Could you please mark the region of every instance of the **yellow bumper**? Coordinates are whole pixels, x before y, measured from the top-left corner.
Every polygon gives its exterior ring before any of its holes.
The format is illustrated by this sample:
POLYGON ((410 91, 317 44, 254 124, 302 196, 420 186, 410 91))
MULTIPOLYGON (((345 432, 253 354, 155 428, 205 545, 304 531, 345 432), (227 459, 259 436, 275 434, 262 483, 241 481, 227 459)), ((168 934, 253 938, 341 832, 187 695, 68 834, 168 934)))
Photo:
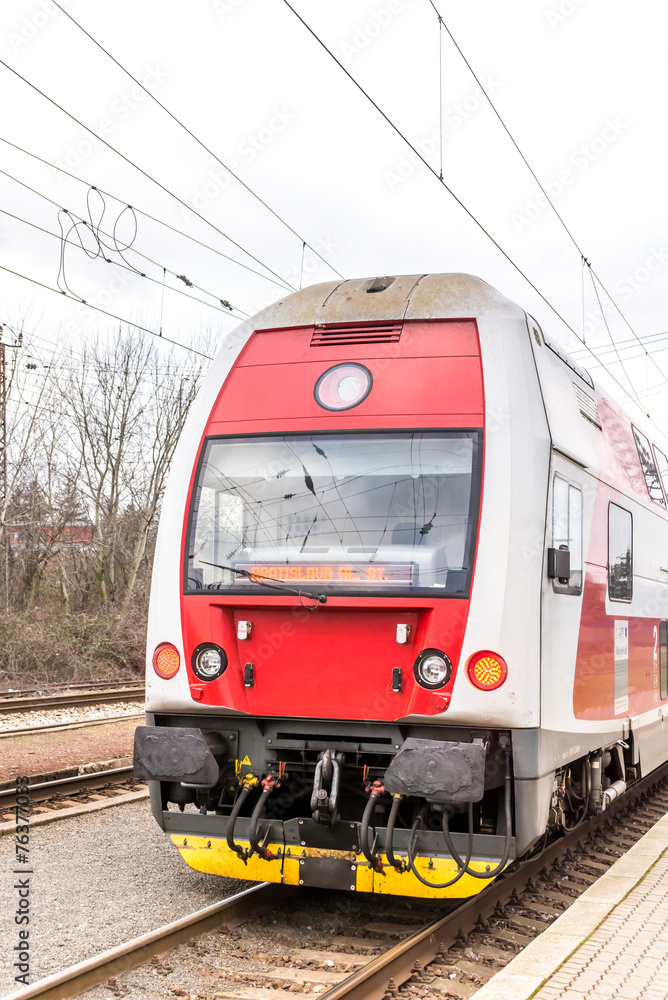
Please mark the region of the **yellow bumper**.
MULTIPOLYGON (((352 852, 331 851, 313 848, 287 848, 292 853, 284 853, 283 845, 269 844, 268 849, 278 857, 268 862, 254 855, 244 863, 235 852, 230 851, 225 840, 195 836, 171 835, 171 839, 188 865, 197 871, 233 878, 298 885, 304 882, 300 875, 300 868, 305 858, 315 862, 328 859, 341 862, 341 884, 336 887, 355 891, 427 898, 465 898, 475 895, 489 885, 489 881, 465 875, 449 888, 441 889, 427 887, 409 871, 401 874, 387 864, 386 856, 381 856, 384 868, 383 873, 374 872, 364 859, 352 852)), ((451 858, 419 857, 414 865, 422 877, 432 883, 442 883, 453 879, 457 873, 457 865, 451 858)), ((469 867, 482 872, 487 866, 494 867, 495 861, 472 861, 469 867)), ((248 841, 237 841, 242 848, 249 848, 248 841)))

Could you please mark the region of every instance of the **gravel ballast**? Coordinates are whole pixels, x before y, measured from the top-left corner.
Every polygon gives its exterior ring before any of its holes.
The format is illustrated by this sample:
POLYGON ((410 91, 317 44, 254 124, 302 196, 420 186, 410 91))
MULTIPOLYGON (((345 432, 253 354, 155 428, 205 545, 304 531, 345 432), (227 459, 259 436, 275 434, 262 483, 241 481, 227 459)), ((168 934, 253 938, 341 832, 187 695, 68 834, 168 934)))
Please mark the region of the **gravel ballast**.
MULTIPOLYGON (((250 884, 195 872, 188 867, 153 819, 147 801, 111 807, 88 815, 61 820, 33 829, 30 840, 31 921, 30 925, 31 983, 236 893, 250 884)), ((14 838, 9 834, 0 838, 0 846, 4 859, 0 907, 3 917, 0 926, 0 996, 21 986, 13 981, 13 948, 18 941, 14 915, 18 899, 13 877, 14 838)))
POLYGON ((121 718, 127 716, 133 716, 144 712, 144 703, 135 701, 129 702, 118 701, 86 706, 74 706, 43 709, 34 709, 23 711, 15 711, 0 717, 0 732, 9 732, 26 728, 45 727, 99 720, 109 718, 121 718))
POLYGON ((135 730, 144 720, 140 717, 114 720, 97 725, 53 732, 35 733, 23 735, 7 735, 0 738, 0 781, 8 781, 19 775, 44 775, 65 768, 132 756, 135 730))

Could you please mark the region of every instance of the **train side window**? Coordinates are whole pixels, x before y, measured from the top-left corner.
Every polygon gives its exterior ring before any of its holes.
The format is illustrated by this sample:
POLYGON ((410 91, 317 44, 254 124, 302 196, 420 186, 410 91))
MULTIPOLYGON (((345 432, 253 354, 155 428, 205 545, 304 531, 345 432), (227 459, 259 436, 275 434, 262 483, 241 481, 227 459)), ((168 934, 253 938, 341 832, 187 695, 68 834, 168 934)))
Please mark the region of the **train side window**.
POLYGON ((632 427, 633 433, 635 439, 639 457, 645 478, 649 495, 652 501, 665 508, 666 504, 659 476, 652 452, 652 449, 648 438, 634 427, 632 427))
POLYGON ((654 445, 654 452, 657 468, 666 494, 668 497, 668 459, 662 451, 654 445))
POLYGON ((609 505, 608 550, 608 591, 610 600, 631 602, 633 594, 633 527, 632 516, 630 512, 611 502, 609 505))
POLYGON ((578 595, 582 593, 583 563, 582 526, 582 491, 580 487, 570 482, 559 475, 555 475, 553 487, 553 545, 554 549, 567 548, 570 554, 570 576, 567 583, 562 583, 557 579, 553 579, 553 587, 556 592, 578 595))
POLYGON ((665 620, 660 620, 660 696, 662 700, 668 698, 668 622, 665 620))

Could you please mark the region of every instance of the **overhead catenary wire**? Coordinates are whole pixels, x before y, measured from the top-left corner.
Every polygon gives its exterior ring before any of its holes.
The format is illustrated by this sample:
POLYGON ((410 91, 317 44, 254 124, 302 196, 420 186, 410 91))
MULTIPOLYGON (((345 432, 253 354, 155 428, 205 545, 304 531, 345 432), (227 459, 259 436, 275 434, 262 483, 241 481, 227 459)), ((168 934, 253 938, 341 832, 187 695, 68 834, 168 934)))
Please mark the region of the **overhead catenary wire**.
POLYGON ((443 98, 443 49, 442 42, 443 20, 439 13, 438 15, 439 29, 439 125, 439 167, 439 179, 443 181, 443 98))
MULTIPOLYGON (((156 331, 127 319, 121 317, 104 309, 37 280, 8 268, 4 265, 0 265, 1 270, 13 275, 70 300, 86 306, 88 308, 101 313, 127 325, 156 337, 160 337, 156 331)), ((212 356, 167 337, 163 337, 162 339, 192 353, 196 354, 209 360, 213 360, 212 356)))
POLYGON ((163 270, 162 289, 161 298, 160 319, 159 336, 162 337, 163 335, 163 324, 164 302, 165 282, 166 274, 166 270, 164 267, 163 270))
MULTIPOLYGON (((474 223, 568 330, 586 347, 589 354, 596 359, 596 353, 583 342, 582 338, 574 328, 559 311, 555 305, 548 299, 474 214, 439 175, 418 149, 392 120, 298 12, 288 0, 282 1, 313 38, 323 49, 399 137, 474 223)), ((626 397, 632 398, 626 388, 613 373, 606 369, 607 375, 621 390, 626 397)))
MULTIPOLYGON (((12 332, 17 340, 18 344, 6 344, 5 346, 18 349, 25 349, 29 354, 31 341, 38 341, 51 349, 61 350, 66 358, 81 362, 81 366, 75 370, 82 370, 85 366, 93 364, 96 369, 114 370, 114 366, 96 359, 92 359, 90 354, 74 348, 71 343, 67 343, 62 340, 52 340, 34 331, 26 332, 22 329, 17 329, 13 323, 3 320, 1 325, 12 332)), ((162 378, 167 375, 180 379, 184 377, 181 371, 170 366, 152 367, 151 371, 162 378)), ((32 350, 38 352, 41 348, 33 344, 32 350)), ((208 360, 208 355, 200 355, 208 360)), ((63 367, 62 362, 59 362, 59 367, 63 367)))
MULTIPOLYGON (((26 365, 28 369, 33 368, 29 377, 41 379, 42 388, 46 379, 51 379, 63 372, 75 373, 95 391, 101 371, 108 375, 118 375, 118 370, 113 364, 109 364, 96 357, 79 357, 80 365, 72 366, 66 362, 77 359, 71 346, 46 340, 32 333, 21 336, 20 343, 4 345, 23 352, 23 357, 40 360, 42 371, 35 365, 26 365), (51 348, 49 363, 42 362, 39 356, 40 349, 31 344, 31 340, 40 340, 51 348)), ((144 406, 149 404, 155 399, 155 391, 150 386, 155 383, 164 389, 167 379, 174 379, 177 387, 197 376, 194 369, 187 375, 175 368, 165 369, 151 365, 144 380, 146 388, 138 397, 144 406)), ((54 409, 52 398, 45 403, 39 403, 44 392, 41 387, 31 387, 25 380, 13 389, 20 403, 37 409, 41 412, 67 419, 72 413, 54 409), (36 388, 38 393, 38 403, 31 399, 26 399, 25 394, 36 388)), ((10 324, 4 323, 5 327, 16 334, 10 324)))
MULTIPOLYGON (((71 411, 61 409, 54 407, 53 399, 49 398, 46 402, 40 402, 41 387, 47 379, 53 381, 55 370, 59 373, 67 372, 78 378, 78 384, 84 386, 86 392, 95 393, 99 387, 98 366, 94 368, 70 368, 57 361, 47 366, 48 370, 44 372, 32 372, 31 375, 36 375, 42 379, 40 385, 29 386, 25 383, 22 387, 16 386, 13 391, 15 398, 13 402, 37 409, 41 413, 48 415, 56 415, 66 420, 72 416, 71 411), (33 398, 26 398, 30 393, 38 395, 38 402, 33 398)), ((155 399, 155 393, 151 387, 151 378, 147 378, 145 387, 136 397, 143 407, 148 407, 155 399)), ((176 397, 180 396, 179 387, 183 381, 181 377, 173 387, 168 387, 169 395, 176 397)), ((164 389, 165 385, 163 375, 159 386, 164 389)))
POLYGON ((203 149, 214 159, 268 211, 304 245, 308 247, 317 257, 339 277, 343 279, 343 275, 310 244, 278 213, 266 202, 241 178, 209 147, 171 111, 159 100, 152 91, 145 86, 124 66, 67 11, 57 1, 53 0, 55 6, 81 31, 127 76, 180 127, 203 149))
MULTIPOLYGON (((54 406, 53 399, 49 398, 45 401, 41 401, 41 386, 38 390, 38 400, 26 399, 23 391, 19 388, 15 388, 16 402, 37 411, 37 415, 45 415, 49 417, 57 417, 63 420, 71 419, 72 415, 71 410, 64 410, 54 406)), ((143 406, 148 406, 155 397, 147 390, 142 394, 137 395, 138 402, 143 406)), ((94 391, 97 385, 94 379, 94 373, 91 371, 91 379, 85 382, 85 389, 94 391)), ((54 365, 52 367, 63 367, 54 365)), ((84 375, 89 374, 84 371, 84 375)), ((178 396, 176 392, 172 394, 178 396)))
POLYGON ((4 60, 0 59, 1 65, 86 131, 149 180, 228 241, 257 264, 264 268, 288 290, 295 291, 294 287, 276 272, 195 209, 137 164, 88 126, 78 119, 15 69, 4 60))
MULTIPOLYGON (((60 212, 64 212, 72 218, 78 220, 89 230, 100 246, 100 253, 94 256, 103 255, 101 249, 104 245, 108 249, 113 249, 99 240, 99 233, 109 239, 115 240, 114 234, 108 234, 98 225, 97 227, 81 216, 64 208, 57 202, 30 185, 4 170, 0 169, 0 173, 42 199, 48 202, 56 208, 60 212)), ((222 304, 226 312, 233 311, 239 313, 242 317, 247 318, 248 314, 237 307, 232 307, 227 300, 224 300, 215 293, 210 291, 195 283, 189 281, 189 287, 193 287, 214 299, 222 304)), ((4 213, 14 218, 19 221, 38 229, 42 229, 43 232, 61 239, 57 234, 53 234, 39 226, 11 213, 4 209, 0 209, 4 213)), ((142 252, 132 247, 132 251, 139 256, 148 261, 158 268, 163 268, 162 264, 142 252)), ((150 280, 156 280, 141 272, 135 267, 126 261, 127 266, 136 273, 143 277, 147 277, 150 280)), ((175 271, 167 268, 166 270, 176 278, 183 280, 184 275, 177 275, 175 271)), ((180 293, 184 294, 181 289, 171 289, 180 293)), ((119 266, 123 266, 117 262, 113 262, 119 266)), ((118 254, 125 260, 120 253, 118 254)), ((116 225, 119 222, 117 218, 116 225)), ((197 301, 202 302, 198 298, 197 301)), ((110 195, 108 197, 115 197, 110 195)), ((119 252, 115 250, 112 252, 119 252)))
MULTIPOLYGON (((279 283, 272 278, 202 241, 143 210, 133 205, 134 210, 141 215, 155 223, 200 246, 251 273, 285 290, 290 290, 290 286, 282 279, 279 283)), ((103 188, 73 174, 62 167, 49 161, 26 149, 0 136, 0 141, 29 157, 83 185, 90 190, 95 190, 117 201, 121 204, 128 204, 126 200, 109 192, 103 188)), ((5 174, 15 180, 18 180, 12 175, 5 174)), ((23 184, 31 190, 28 185, 23 184)))
MULTIPOLYGON (((622 319, 639 343, 643 343, 586 257, 578 242, 555 205, 553 201, 521 149, 492 100, 483 83, 478 76, 442 17, 434 0, 427 0, 439 19, 439 25, 443 26, 455 47, 508 137, 560 223, 584 263, 589 269, 592 280, 595 278, 600 287, 622 319)), ((664 372, 649 352, 645 351, 646 360, 651 360, 664 381, 668 382, 668 374, 664 372)), ((583 330, 581 340, 586 345, 586 339, 584 327, 584 301, 583 304, 583 330)), ((612 344, 614 344, 612 334, 606 321, 606 326, 612 344)))
POLYGON ((614 348, 616 359, 620 366, 631 388, 636 401, 641 409, 644 408, 637 391, 627 370, 624 361, 620 355, 609 327, 608 322, 603 309, 595 279, 591 267, 587 262, 591 281, 596 297, 612 347, 614 348))
MULTIPOLYGON (((668 340, 668 331, 645 335, 640 338, 641 340, 643 349, 641 354, 632 355, 631 358, 642 357, 644 354, 644 349, 647 344, 651 344, 664 340, 668 340)), ((616 347, 622 351, 634 348, 636 345, 636 338, 627 338, 629 339, 616 341, 616 347)), ((604 355, 613 352, 612 346, 605 344, 598 347, 599 354, 604 355)), ((582 348, 576 348, 572 353, 575 358, 584 353, 582 348)))
POLYGON ((448 27, 433 0, 427 0, 438 17, 439 22, 447 33, 454 46, 470 72, 495 115, 538 186, 550 204, 554 212, 580 255, 584 256, 574 236, 552 202, 548 194, 508 128, 484 86, 483 82, 478 76, 448 27))
MULTIPOLYGON (((505 255, 509 261, 518 271, 522 276, 531 286, 538 295, 545 301, 549 308, 553 310, 555 313, 574 334, 575 332, 572 328, 557 311, 554 307, 539 291, 536 287, 528 278, 526 274, 522 271, 520 269, 515 263, 509 256, 510 255, 506 254, 505 253, 498 243, 496 243, 491 236, 487 231, 483 229, 483 230, 490 239, 494 242, 497 247, 497 249, 505 255)), ((626 391, 622 385, 621 387, 621 383, 618 382, 617 384, 619 384, 623 391, 627 394, 626 391)), ((294 10, 294 8, 290 7, 290 4, 288 4, 288 5, 293 12, 293 13, 297 13, 294 10)), ((468 211, 462 203, 460 202, 461 207, 465 209, 464 210, 468 211)), ((588 351, 588 353, 591 353, 595 358, 596 356, 597 355, 593 352, 588 351)), ((601 282, 601 287, 605 293, 605 291, 606 291, 604 286, 603 286, 601 282)), ((474 217, 469 213, 474 220, 479 225, 480 225, 474 217)), ((356 83, 352 77, 351 74, 348 73, 348 74, 353 81, 354 82, 356 83)), ((405 140, 406 142, 405 137, 401 137, 404 138, 404 142, 405 140)), ((304 20, 300 18, 300 20, 301 20, 303 21, 304 20)), ((621 312, 620 310, 620 315, 622 315, 621 312)), ((582 340, 582 338, 578 338, 581 340, 582 340)), ((420 159, 423 159, 421 156, 420 159)), ((434 5, 434 9, 436 9, 435 7, 434 5)), ((631 327, 628 328, 632 329, 631 327)), ((615 381, 617 382, 616 378, 615 381)), ((341 65, 340 62, 339 65, 341 65)), ((14 72, 13 69, 12 72, 14 72)), ((391 121, 390 124, 392 124, 391 121)), ((424 159, 423 162, 425 162, 424 159)), ((427 164, 426 164, 427 166, 429 165, 427 164)), ((438 179, 441 180, 441 178, 438 179)), ((450 192, 451 194, 453 193, 451 192, 450 192)), ((482 225, 481 228, 483 228, 482 225)), ((607 291, 606 294, 608 294, 607 291)), ((576 334, 575 334, 576 336, 578 335, 576 334)), ((388 116, 383 116, 386 117, 388 116)), ((82 126, 85 127, 87 126, 82 126)), ((441 182, 443 183, 442 180, 441 182)), ((625 321, 627 322, 626 319, 625 321)), ((299 16, 298 14, 297 16, 299 16)), ((305 23, 304 21, 303 23, 305 23)), ((309 30, 311 30, 310 28, 309 30)), ((343 68, 342 66, 341 68, 343 68)), ((366 96, 368 96, 367 94, 366 96)), ((63 110, 62 108, 61 110, 63 110)), ((380 110, 379 108, 378 110, 380 110)), ((65 113, 67 113, 66 111, 65 113)), ((74 120, 76 120, 75 118, 74 120)), ((94 134, 93 132, 92 134, 94 134)), ((112 146, 111 148, 113 148, 112 146)), ((413 148, 412 146, 411 148, 413 148)), ((445 184, 444 186, 446 186, 445 184)), ((449 188, 448 190, 450 190, 449 188)), ((319 39, 318 40, 319 42, 319 39)), ((331 56, 331 53, 330 54, 331 56)), ((338 63, 338 60, 337 61, 338 63)), ((31 85, 32 87, 32 84, 31 85)), ((389 119, 388 120, 389 122, 389 119)))
MULTIPOLYGON (((80 241, 78 242, 53 232, 12 213, 5 209, 0 207, 0 213, 49 236, 67 245, 88 253, 80 241)), ((170 286, 166 286, 168 290, 185 297, 192 302, 211 308, 222 314, 227 316, 231 314, 229 309, 217 307, 214 303, 203 300, 181 289, 170 286)), ((164 300, 164 282, 140 271, 135 267, 112 260, 100 254, 98 256, 103 256, 104 261, 156 284, 162 286, 164 300)), ((62 210, 71 218, 76 219, 90 231, 90 226, 86 221, 66 210, 62 210)), ((158 263, 139 251, 132 249, 135 253, 159 267, 158 263)), ((202 288, 195 285, 198 289, 220 301, 218 297, 202 288)), ((163 271, 177 278, 176 272, 163 267, 163 271)), ((247 318, 248 314, 234 307, 232 308, 244 318, 247 318)), ((80 298, 75 293, 71 293, 74 298, 80 298)))

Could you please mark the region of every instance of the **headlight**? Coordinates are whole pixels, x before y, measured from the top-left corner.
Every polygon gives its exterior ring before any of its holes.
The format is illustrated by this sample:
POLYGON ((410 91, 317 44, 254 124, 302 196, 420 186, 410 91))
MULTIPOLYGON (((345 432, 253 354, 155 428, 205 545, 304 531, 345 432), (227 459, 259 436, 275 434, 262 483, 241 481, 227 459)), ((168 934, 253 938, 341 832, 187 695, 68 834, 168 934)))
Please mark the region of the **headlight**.
POLYGON ((317 403, 322 407, 329 410, 347 410, 361 403, 368 395, 372 386, 372 379, 371 372, 363 365, 346 363, 334 366, 320 376, 315 386, 314 395, 317 403))
POLYGON ((225 670, 227 666, 227 657, 223 649, 214 644, 208 643, 199 646, 194 650, 191 661, 193 671, 200 680, 209 681, 217 679, 225 670))
POLYGON ((429 689, 436 689, 444 686, 450 679, 452 672, 452 665, 449 659, 442 651, 435 649, 426 649, 419 654, 414 665, 414 675, 418 683, 422 686, 429 689))

